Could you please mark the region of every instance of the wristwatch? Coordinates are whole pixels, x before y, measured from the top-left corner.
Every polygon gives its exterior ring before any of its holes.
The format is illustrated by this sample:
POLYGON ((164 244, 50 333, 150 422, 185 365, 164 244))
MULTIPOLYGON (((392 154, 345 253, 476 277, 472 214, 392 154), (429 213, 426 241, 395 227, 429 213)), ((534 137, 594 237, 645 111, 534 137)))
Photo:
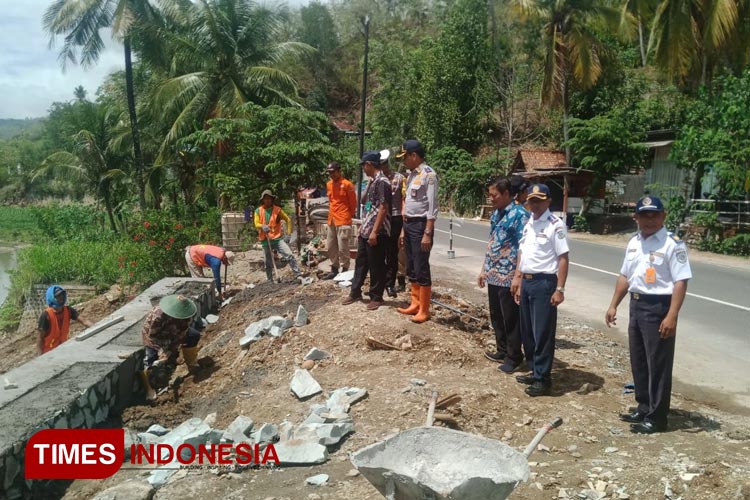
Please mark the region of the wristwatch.
POLYGON ((432 236, 434 231, 433 230, 425 229, 424 234, 430 236, 432 236))
POLYGON ((565 292, 565 287, 559 286, 561 287, 557 287, 556 290, 557 291, 564 294, 565 292))

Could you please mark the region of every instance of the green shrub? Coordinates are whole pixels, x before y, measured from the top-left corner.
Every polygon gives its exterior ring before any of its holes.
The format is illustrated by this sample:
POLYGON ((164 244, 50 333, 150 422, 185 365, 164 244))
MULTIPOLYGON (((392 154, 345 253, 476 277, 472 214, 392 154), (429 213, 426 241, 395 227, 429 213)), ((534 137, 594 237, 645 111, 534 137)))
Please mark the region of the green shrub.
POLYGON ((573 219, 574 220, 572 228, 580 232, 590 232, 590 226, 585 216, 581 215, 575 215, 573 219))
POLYGON ((110 240, 115 235, 105 224, 106 213, 92 206, 80 204, 71 204, 69 205, 56 205, 44 207, 36 207, 32 209, 36 216, 38 225, 42 232, 51 239, 59 241, 103 241, 110 240))
POLYGON ((725 254, 743 256, 750 256, 750 234, 740 234, 733 237, 725 239, 720 245, 720 251, 725 254))
POLYGON ((0 206, 0 241, 13 243, 32 242, 36 238, 40 237, 42 232, 39 227, 33 209, 23 207, 5 206, 0 206))

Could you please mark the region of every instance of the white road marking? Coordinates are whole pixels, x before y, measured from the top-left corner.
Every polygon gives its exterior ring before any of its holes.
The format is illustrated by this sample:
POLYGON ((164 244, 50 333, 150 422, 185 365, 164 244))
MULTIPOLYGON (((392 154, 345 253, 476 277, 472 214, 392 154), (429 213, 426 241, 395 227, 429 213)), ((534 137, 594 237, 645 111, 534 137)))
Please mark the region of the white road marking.
MULTIPOLYGON (((688 291, 687 296, 704 300, 726 306, 749 312, 750 312, 750 307, 743 306, 736 304, 689 292, 688 291)), ((581 264, 570 262, 570 264, 575 266, 617 277, 620 274, 601 269, 581 264)), ((453 236, 481 243, 485 243, 488 241, 474 238, 454 233, 453 236)), ((442 233, 449 234, 449 232, 444 230, 436 229, 434 230, 442 233)))

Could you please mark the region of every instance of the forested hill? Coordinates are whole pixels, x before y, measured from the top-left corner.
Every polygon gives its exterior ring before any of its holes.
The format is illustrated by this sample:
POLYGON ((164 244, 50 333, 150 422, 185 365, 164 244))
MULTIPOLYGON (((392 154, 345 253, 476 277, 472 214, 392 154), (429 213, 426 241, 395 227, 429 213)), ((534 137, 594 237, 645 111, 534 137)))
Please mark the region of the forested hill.
POLYGON ((0 139, 8 139, 17 136, 22 132, 41 123, 45 118, 27 118, 25 119, 0 119, 0 139))

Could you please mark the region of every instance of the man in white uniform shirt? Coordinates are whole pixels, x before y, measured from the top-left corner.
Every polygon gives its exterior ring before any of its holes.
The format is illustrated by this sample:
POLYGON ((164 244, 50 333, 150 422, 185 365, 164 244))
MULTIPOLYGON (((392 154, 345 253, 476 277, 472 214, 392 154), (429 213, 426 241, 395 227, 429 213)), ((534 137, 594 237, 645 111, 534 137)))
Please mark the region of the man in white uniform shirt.
POLYGON ((517 270, 510 289, 520 307, 522 343, 527 357, 532 356, 532 374, 518 376, 516 381, 529 385, 525 392, 532 397, 550 395, 552 363, 554 358, 557 315, 557 306, 563 302, 569 264, 568 258, 569 250, 565 223, 549 211, 551 196, 549 188, 546 184, 534 184, 528 189, 527 206, 532 215, 524 228, 520 246, 517 270))
POLYGON ((626 253, 610 306, 605 316, 607 326, 615 324, 617 307, 629 291, 631 297, 628 332, 631 366, 634 379, 636 401, 638 405, 634 412, 620 415, 620 419, 631 423, 631 432, 650 434, 666 430, 670 405, 671 389, 677 319, 687 291, 687 282, 692 276, 685 243, 667 231, 664 225, 666 214, 661 200, 653 196, 646 196, 637 202, 635 217, 640 230, 628 242, 626 253))

